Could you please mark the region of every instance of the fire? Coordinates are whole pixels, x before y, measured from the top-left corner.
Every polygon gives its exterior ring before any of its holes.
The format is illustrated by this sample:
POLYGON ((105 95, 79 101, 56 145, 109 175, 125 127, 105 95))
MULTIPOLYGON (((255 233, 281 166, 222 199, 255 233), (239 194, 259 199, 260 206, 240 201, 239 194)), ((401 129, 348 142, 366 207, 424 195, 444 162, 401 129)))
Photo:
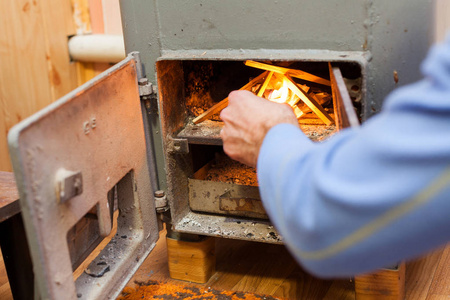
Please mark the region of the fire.
MULTIPOLYGON (((327 125, 333 124, 334 120, 321 105, 329 101, 327 97, 323 97, 316 93, 310 91, 310 87, 296 82, 291 78, 294 77, 319 84, 330 86, 330 81, 300 70, 290 69, 248 60, 244 63, 248 66, 266 70, 258 76, 252 79, 239 90, 250 90, 258 96, 263 97, 271 101, 279 103, 285 103, 291 106, 298 120, 308 112, 313 112, 327 125)), ((225 98, 202 114, 193 119, 193 123, 197 124, 209 118, 221 110, 228 105, 228 98, 225 98)))
MULTIPOLYGON (((251 89, 254 93, 270 101, 282 104, 289 104, 292 108, 298 119, 304 116, 304 112, 296 105, 300 100, 300 99, 289 87, 288 79, 283 76, 283 77, 267 75, 265 79, 267 81, 263 84, 258 83, 254 85, 251 89)), ((308 91, 310 87, 299 85, 303 89, 308 91)))
POLYGON ((263 91, 260 90, 263 89, 263 84, 256 84, 251 88, 252 92, 270 101, 278 103, 290 103, 298 98, 289 88, 286 80, 284 78, 279 80, 277 79, 272 79, 263 91))
POLYGON ((281 86, 277 89, 273 89, 269 94, 267 98, 268 100, 279 103, 286 103, 290 97, 290 91, 287 85, 285 80, 280 81, 282 82, 279 81, 275 84, 281 86))

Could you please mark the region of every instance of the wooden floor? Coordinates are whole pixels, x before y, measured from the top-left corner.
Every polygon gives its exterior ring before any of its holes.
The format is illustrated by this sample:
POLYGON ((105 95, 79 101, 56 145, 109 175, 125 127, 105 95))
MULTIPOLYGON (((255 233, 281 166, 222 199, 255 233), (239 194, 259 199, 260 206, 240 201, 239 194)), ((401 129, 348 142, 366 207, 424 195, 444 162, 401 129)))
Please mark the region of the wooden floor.
MULTIPOLYGON (((351 280, 335 280, 331 281, 317 279, 304 272, 295 262, 283 246, 223 239, 217 239, 216 251, 217 255, 216 274, 205 284, 188 284, 192 286, 209 287, 218 290, 226 290, 252 292, 287 299, 302 299, 313 300, 318 299, 341 300, 355 300, 354 285, 351 280)), ((450 245, 445 248, 434 252, 423 258, 407 264, 406 283, 406 300, 450 300, 450 245)), ((162 233, 160 239, 155 248, 135 275, 127 285, 134 288, 137 282, 145 282, 152 280, 175 283, 186 287, 187 283, 170 279, 168 274, 167 263, 167 255, 164 232, 162 233)), ((0 300, 12 300, 1 256, 0 257, 0 300)))
MULTIPOLYGON (((283 246, 223 239, 217 239, 216 246, 217 255, 216 274, 204 285, 191 284, 195 286, 208 287, 219 290, 227 290, 253 292, 288 299, 302 299, 313 300, 317 299, 342 300, 355 300, 354 285, 350 280, 320 280, 304 272, 296 263, 283 246)), ((407 264, 406 279, 406 300, 450 300, 450 245, 443 249, 438 250, 423 258, 407 264)), ((168 281, 185 285, 185 283, 170 279, 167 267, 167 254, 163 235, 154 250, 128 284, 131 288, 136 282, 144 282, 151 280, 168 281)))

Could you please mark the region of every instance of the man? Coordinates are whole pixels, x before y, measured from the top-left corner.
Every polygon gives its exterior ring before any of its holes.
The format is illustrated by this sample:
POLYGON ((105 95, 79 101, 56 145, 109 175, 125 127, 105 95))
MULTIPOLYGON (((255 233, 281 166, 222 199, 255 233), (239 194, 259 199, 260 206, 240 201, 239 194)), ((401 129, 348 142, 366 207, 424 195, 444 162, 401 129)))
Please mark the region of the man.
POLYGON ((388 97, 381 112, 367 121, 358 129, 347 129, 335 135, 325 142, 314 144, 301 132, 294 114, 289 106, 270 102, 245 91, 235 91, 229 94, 229 106, 220 113, 225 125, 221 133, 224 144, 224 151, 232 158, 257 168, 258 179, 263 203, 270 218, 285 240, 287 246, 299 262, 312 273, 324 277, 341 277, 369 271, 421 255, 450 241, 450 38, 446 43, 433 49, 422 66, 425 79, 413 85, 398 89, 388 97))

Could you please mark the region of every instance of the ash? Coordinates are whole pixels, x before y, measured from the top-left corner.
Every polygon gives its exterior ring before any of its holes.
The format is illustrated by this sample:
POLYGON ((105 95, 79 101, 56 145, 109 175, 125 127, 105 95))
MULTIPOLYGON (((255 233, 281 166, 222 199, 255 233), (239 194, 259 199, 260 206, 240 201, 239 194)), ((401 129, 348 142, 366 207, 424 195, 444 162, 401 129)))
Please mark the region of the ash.
POLYGON ((215 161, 211 166, 206 176, 206 180, 218 182, 227 182, 237 184, 253 186, 258 186, 257 176, 256 173, 256 169, 243 164, 233 160, 224 154, 217 154, 215 161))

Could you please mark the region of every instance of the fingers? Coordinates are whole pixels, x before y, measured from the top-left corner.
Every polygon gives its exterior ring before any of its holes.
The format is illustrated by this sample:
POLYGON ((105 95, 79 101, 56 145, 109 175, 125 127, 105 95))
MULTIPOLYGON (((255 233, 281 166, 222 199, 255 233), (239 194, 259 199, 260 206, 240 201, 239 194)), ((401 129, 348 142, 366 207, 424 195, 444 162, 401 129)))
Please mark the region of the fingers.
POLYGON ((248 91, 234 91, 229 94, 228 101, 228 106, 219 114, 224 123, 224 126, 220 133, 223 143, 224 152, 233 159, 237 160, 251 166, 255 166, 261 145, 264 138, 269 129, 274 126, 281 123, 298 123, 293 110, 287 105, 274 103, 259 97, 248 91))
POLYGON ((228 106, 221 111, 220 117, 225 123, 229 122, 233 122, 235 118, 243 113, 248 112, 253 107, 258 104, 257 102, 261 101, 262 98, 255 96, 252 92, 243 90, 236 90, 229 93, 228 98, 228 106))
POLYGON ((220 136, 223 142, 223 149, 225 153, 231 158, 246 164, 248 164, 247 160, 244 154, 244 149, 249 148, 245 143, 241 137, 241 133, 232 126, 230 125, 225 125, 220 132, 220 136))
POLYGON ((220 119, 224 121, 225 122, 226 122, 230 119, 227 118, 229 117, 228 115, 228 111, 229 109, 230 108, 226 107, 220 112, 220 119))
POLYGON ((220 136, 223 142, 223 149, 226 154, 233 159, 237 160, 237 155, 235 151, 233 151, 233 149, 235 146, 235 144, 231 141, 230 140, 228 135, 227 134, 227 129, 225 125, 221 130, 220 132, 220 136))

